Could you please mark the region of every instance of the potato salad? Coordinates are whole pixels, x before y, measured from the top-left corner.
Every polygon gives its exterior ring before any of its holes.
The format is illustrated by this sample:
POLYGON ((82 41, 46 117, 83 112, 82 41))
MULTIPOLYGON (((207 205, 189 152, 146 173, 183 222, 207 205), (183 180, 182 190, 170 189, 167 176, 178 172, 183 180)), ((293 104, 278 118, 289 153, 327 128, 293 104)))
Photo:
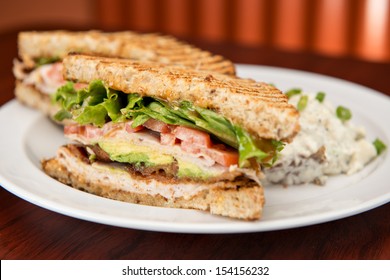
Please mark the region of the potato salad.
POLYGON ((326 94, 322 92, 316 94, 312 94, 303 92, 299 89, 293 89, 286 92, 289 98, 289 102, 295 106, 300 112, 300 120, 301 130, 294 139, 292 143, 286 145, 280 154, 278 159, 272 167, 264 169, 266 180, 271 183, 287 185, 309 183, 313 183, 321 185, 325 183, 328 176, 340 174, 352 174, 359 171, 386 148, 382 141, 378 139, 373 142, 369 141, 366 137, 366 133, 364 128, 351 123, 352 113, 348 108, 341 106, 336 107, 326 99, 326 94))

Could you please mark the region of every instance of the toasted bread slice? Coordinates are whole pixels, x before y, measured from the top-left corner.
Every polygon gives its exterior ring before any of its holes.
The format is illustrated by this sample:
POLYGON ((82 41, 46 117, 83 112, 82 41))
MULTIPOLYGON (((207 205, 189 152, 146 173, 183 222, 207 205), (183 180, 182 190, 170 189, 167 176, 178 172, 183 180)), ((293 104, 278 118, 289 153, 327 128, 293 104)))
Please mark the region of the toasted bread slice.
POLYGON ((211 109, 222 115, 234 124, 243 128, 253 135, 265 139, 290 140, 299 130, 298 112, 292 105, 288 104, 288 99, 285 94, 269 84, 252 81, 210 72, 193 70, 181 67, 148 62, 142 62, 123 59, 107 58, 85 55, 72 54, 63 59, 65 79, 88 83, 94 80, 102 80, 108 87, 128 93, 137 93, 143 96, 148 96, 173 102, 188 101, 199 107, 211 109))
POLYGON ((50 117, 50 119, 58 124, 63 125, 74 123, 70 120, 66 119, 60 122, 55 121, 54 117, 56 113, 60 110, 60 106, 52 102, 51 97, 47 94, 42 93, 42 92, 31 85, 27 85, 17 80, 15 84, 15 95, 19 102, 27 106, 40 111, 41 112, 50 117))
POLYGON ((105 33, 97 31, 72 32, 68 31, 57 31, 35 32, 19 32, 18 40, 19 56, 28 67, 33 67, 37 58, 51 58, 55 57, 61 59, 70 52, 91 53, 106 56, 111 56, 120 57, 144 61, 151 61, 170 64, 186 66, 197 69, 213 71, 231 75, 235 75, 235 68, 233 63, 219 55, 215 55, 178 40, 173 37, 156 34, 141 34, 133 32, 123 32, 105 33))
POLYGON ((18 100, 22 103, 28 106, 38 110, 51 117, 52 117, 57 113, 60 108, 56 105, 51 102, 50 96, 39 91, 34 86, 25 84, 20 81, 16 81, 15 88, 15 95, 18 100))
POLYGON ((195 209, 208 211, 212 214, 247 220, 255 220, 261 217, 264 200, 263 188, 254 182, 221 182, 208 184, 204 183, 168 183, 131 174, 117 165, 113 167, 105 163, 96 162, 91 164, 87 158, 69 145, 60 148, 55 158, 42 161, 43 170, 50 176, 72 187, 100 196, 122 201, 146 205, 164 207, 195 209))

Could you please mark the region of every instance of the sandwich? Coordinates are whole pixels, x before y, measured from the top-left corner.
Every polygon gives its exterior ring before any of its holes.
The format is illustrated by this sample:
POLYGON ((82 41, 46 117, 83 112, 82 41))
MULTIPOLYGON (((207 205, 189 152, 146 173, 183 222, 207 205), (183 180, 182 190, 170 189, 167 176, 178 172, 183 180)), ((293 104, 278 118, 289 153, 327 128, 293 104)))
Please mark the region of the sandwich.
POLYGON ((265 200, 261 182, 263 166, 272 165, 285 142, 289 142, 299 130, 298 112, 288 101, 287 97, 272 85, 213 72, 191 69, 154 62, 143 62, 125 59, 101 57, 82 54, 69 54, 63 61, 63 74, 68 83, 57 90, 54 99, 61 109, 55 116, 58 122, 68 118, 72 122, 64 127, 64 134, 71 141, 58 149, 56 156, 42 160, 42 168, 50 176, 70 186, 100 196, 123 201, 153 206, 194 209, 208 211, 212 214, 247 220, 260 219, 265 200), (74 86, 78 83, 89 84, 86 88, 78 89, 74 86))
MULTIPOLYGON (((51 101, 51 95, 66 82, 62 79, 62 66, 61 61, 66 54, 76 51, 80 53, 85 53, 126 58, 143 61, 150 61, 183 66, 197 69, 217 72, 229 75, 235 75, 235 68, 233 63, 226 59, 177 40, 173 37, 154 34, 140 34, 132 32, 125 32, 105 33, 97 31, 74 32, 64 31, 57 31, 35 32, 19 32, 18 39, 19 60, 15 60, 13 71, 16 78, 15 96, 22 103, 39 110, 51 117, 58 111, 58 107, 54 106, 51 101)), ((80 83, 79 87, 85 86, 80 83)))

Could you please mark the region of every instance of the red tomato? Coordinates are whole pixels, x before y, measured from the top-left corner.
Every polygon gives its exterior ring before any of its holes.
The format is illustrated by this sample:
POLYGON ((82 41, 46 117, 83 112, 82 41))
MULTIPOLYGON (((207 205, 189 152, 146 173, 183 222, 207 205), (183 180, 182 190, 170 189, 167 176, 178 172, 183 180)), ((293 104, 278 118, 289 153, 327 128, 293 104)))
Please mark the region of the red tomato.
POLYGON ((80 126, 76 125, 65 125, 64 128, 64 133, 65 135, 70 134, 75 134, 79 131, 78 130, 77 128, 80 126))
POLYGON ((176 137, 186 143, 186 145, 194 144, 198 146, 210 148, 212 145, 211 139, 209 134, 205 132, 187 127, 180 126, 175 128, 174 133, 176 137))
POLYGON ((93 139, 98 138, 103 135, 103 130, 101 128, 93 126, 94 125, 85 125, 85 137, 89 139, 93 139))
POLYGON ((64 128, 64 133, 65 135, 69 135, 73 134, 84 137, 88 139, 92 139, 97 138, 103 135, 103 130, 97 127, 90 125, 66 125, 64 128))
POLYGON ((126 123, 125 126, 125 130, 129 133, 134 133, 142 130, 145 128, 141 125, 133 128, 132 125, 132 123, 134 122, 130 121, 126 123))
POLYGON ((205 147, 185 141, 181 141, 181 149, 186 152, 194 154, 204 153, 203 154, 207 155, 216 162, 224 166, 228 167, 232 165, 238 164, 239 156, 238 151, 231 148, 227 148, 224 144, 216 144, 209 148, 205 147))
POLYGON ((48 70, 47 72, 47 76, 51 81, 56 83, 59 84, 64 84, 65 82, 62 72, 63 66, 61 62, 56 62, 58 63, 51 64, 51 66, 48 70))
POLYGON ((236 150, 224 147, 224 149, 221 149, 220 145, 215 145, 214 147, 207 149, 204 150, 205 154, 209 155, 213 160, 222 165, 228 167, 232 165, 238 164, 239 156, 238 151, 236 150))
POLYGON ((162 133, 170 133, 173 126, 171 126, 161 121, 153 119, 149 119, 142 125, 145 127, 151 130, 162 133))
POLYGON ((64 128, 64 133, 65 135, 74 134, 84 134, 85 132, 85 128, 82 126, 75 124, 77 125, 65 125, 64 128))

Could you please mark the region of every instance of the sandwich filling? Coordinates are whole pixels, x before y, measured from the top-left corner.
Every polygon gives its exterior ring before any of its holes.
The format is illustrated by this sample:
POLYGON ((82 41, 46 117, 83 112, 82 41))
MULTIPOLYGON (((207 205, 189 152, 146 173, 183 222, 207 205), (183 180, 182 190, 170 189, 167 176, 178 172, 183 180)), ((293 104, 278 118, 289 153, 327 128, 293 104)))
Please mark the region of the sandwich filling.
MULTIPOLYGON (((63 66, 62 62, 56 60, 59 59, 48 59, 42 58, 36 61, 36 68, 30 69, 25 67, 24 63, 14 59, 14 63, 13 72, 15 77, 25 85, 33 87, 38 90, 41 94, 49 96, 55 94, 58 88, 66 84, 62 74, 63 66)), ((81 88, 87 86, 84 84, 75 84, 75 88, 81 88)))
POLYGON ((65 135, 83 145, 91 161, 108 162, 115 162, 127 165, 134 171, 146 176, 157 176, 161 175, 166 178, 173 178, 177 180, 191 180, 213 182, 224 180, 233 181, 243 177, 247 177, 259 183, 262 176, 261 165, 271 165, 277 158, 278 152, 284 147, 282 142, 255 138, 243 129, 234 125, 224 117, 211 110, 197 107, 186 101, 175 104, 170 104, 166 101, 148 97, 143 97, 135 93, 127 94, 107 87, 100 81, 93 81, 87 88, 76 90, 73 83, 69 83, 58 89, 53 99, 62 109, 54 116, 58 122, 69 118, 75 123, 64 127, 65 135))
POLYGON ((201 192, 213 188, 226 188, 224 189, 234 188, 237 186, 252 186, 256 184, 252 181, 251 183, 248 179, 237 180, 232 184, 228 181, 209 182, 190 180, 185 181, 169 178, 165 176, 152 176, 154 175, 145 176, 133 170, 130 165, 120 164, 113 162, 90 161, 84 147, 73 144, 69 144, 60 148, 57 152, 58 157, 56 159, 70 170, 74 170, 80 176, 84 178, 92 178, 101 184, 105 184, 108 179, 112 189, 133 193, 141 193, 153 196, 159 195, 167 199, 172 199, 180 198, 189 199, 201 192), (132 184, 128 184, 129 177, 133 180, 132 184), (109 179, 106 174, 110 174, 109 179))
POLYGON ((135 129, 131 127, 132 121, 118 123, 108 122, 101 128, 90 125, 68 125, 64 127, 65 134, 68 138, 83 144, 91 162, 116 162, 128 164, 131 169, 145 176, 160 177, 171 179, 175 178, 184 180, 189 179, 206 181, 211 182, 223 180, 233 180, 244 173, 237 167, 238 155, 233 149, 218 145, 213 145, 210 141, 209 135, 184 127, 173 128, 170 132, 161 133, 157 130, 169 130, 166 124, 150 119, 144 126, 140 126, 135 129), (193 141, 199 141, 198 145, 193 141))

